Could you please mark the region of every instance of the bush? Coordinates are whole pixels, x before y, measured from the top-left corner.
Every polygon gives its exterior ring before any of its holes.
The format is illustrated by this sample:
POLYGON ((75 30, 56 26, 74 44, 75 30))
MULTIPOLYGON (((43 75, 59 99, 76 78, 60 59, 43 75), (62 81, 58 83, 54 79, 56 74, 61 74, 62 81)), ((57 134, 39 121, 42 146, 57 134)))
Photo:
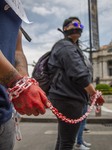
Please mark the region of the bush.
POLYGON ((98 84, 98 86, 97 84, 95 89, 101 91, 103 95, 112 95, 112 87, 111 87, 107 84, 98 84))

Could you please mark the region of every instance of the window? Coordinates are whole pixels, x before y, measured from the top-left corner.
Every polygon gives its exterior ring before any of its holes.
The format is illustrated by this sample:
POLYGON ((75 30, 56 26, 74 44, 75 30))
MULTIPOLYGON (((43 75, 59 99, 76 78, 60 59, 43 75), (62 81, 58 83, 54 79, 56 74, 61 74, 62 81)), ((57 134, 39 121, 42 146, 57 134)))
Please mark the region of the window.
POLYGON ((109 47, 108 52, 112 52, 112 48, 110 48, 109 47))
POLYGON ((112 76, 112 60, 109 60, 108 63, 108 75, 111 76, 112 76))

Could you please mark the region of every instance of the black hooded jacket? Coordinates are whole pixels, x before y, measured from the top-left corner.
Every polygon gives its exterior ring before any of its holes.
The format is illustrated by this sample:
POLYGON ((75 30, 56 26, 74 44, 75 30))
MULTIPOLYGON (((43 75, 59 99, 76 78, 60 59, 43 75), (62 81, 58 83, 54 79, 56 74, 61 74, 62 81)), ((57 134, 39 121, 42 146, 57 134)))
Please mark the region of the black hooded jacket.
POLYGON ((56 78, 54 78, 49 91, 49 97, 53 99, 71 99, 85 103, 88 101, 88 95, 86 91, 83 89, 86 87, 91 83, 92 79, 92 67, 88 59, 86 59, 84 55, 77 45, 72 43, 73 42, 69 39, 63 39, 59 41, 58 41, 53 48, 48 64, 49 71, 53 71, 54 69, 54 73, 56 70, 55 77, 56 78))

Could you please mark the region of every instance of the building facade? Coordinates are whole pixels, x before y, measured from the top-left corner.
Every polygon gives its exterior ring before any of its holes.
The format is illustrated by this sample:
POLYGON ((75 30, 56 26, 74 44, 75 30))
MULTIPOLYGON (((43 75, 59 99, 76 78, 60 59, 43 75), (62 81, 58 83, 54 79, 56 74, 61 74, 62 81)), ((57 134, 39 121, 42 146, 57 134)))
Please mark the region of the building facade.
POLYGON ((112 83, 112 43, 111 41, 109 45, 105 45, 101 47, 100 48, 99 50, 95 51, 92 53, 93 65, 93 77, 94 83, 95 81, 98 85, 98 83, 102 83, 109 84, 111 81, 112 83))

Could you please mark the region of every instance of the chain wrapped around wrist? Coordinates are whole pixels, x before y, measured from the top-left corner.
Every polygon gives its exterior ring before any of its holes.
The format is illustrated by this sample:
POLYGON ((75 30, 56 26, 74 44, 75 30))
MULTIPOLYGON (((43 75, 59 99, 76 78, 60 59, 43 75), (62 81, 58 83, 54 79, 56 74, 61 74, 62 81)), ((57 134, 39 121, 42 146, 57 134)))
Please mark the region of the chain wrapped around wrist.
POLYGON ((33 84, 37 84, 38 86, 38 82, 33 78, 27 77, 26 76, 22 78, 15 84, 15 86, 11 88, 8 88, 8 91, 10 100, 14 99, 18 97, 19 97, 19 96, 23 91, 27 89, 33 84))

